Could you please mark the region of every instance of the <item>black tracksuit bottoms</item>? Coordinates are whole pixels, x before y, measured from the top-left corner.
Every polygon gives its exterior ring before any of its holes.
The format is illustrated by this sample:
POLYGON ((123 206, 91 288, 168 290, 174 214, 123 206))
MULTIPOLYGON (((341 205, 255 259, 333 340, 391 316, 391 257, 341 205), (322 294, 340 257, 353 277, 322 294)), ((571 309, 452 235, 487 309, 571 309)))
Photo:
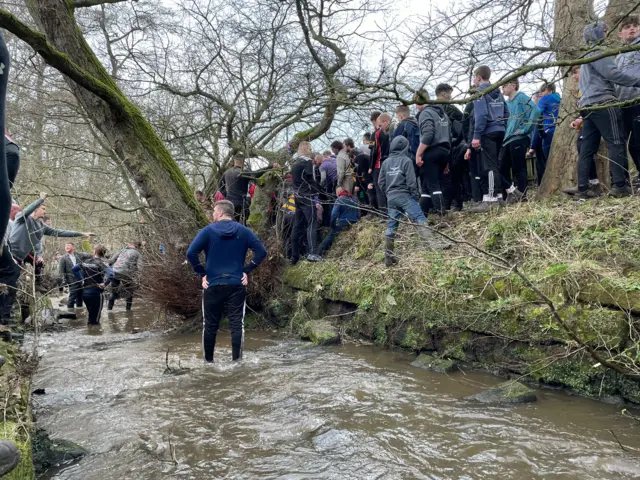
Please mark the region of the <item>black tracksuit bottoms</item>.
POLYGON ((430 204, 432 204, 436 213, 444 213, 444 202, 441 182, 441 178, 449 160, 450 156, 450 151, 448 147, 438 146, 426 149, 422 156, 423 164, 420 168, 421 196, 420 205, 425 216, 428 214, 430 204), (429 203, 429 196, 431 201, 429 203))
POLYGON ((98 293, 96 294, 84 294, 83 299, 85 304, 87 308, 88 316, 87 324, 100 324, 100 319, 101 313, 103 308, 104 298, 103 294, 98 293))
POLYGON ((634 105, 622 109, 623 122, 625 126, 626 134, 625 138, 628 139, 628 148, 637 170, 640 175, 640 105, 634 105))
POLYGON ((500 170, 502 177, 504 191, 510 187, 514 182, 519 191, 525 193, 528 186, 528 177, 526 161, 526 155, 530 142, 530 137, 520 137, 503 146, 500 153, 500 170))
POLYGON ((314 200, 295 196, 296 208, 291 241, 292 259, 297 261, 300 257, 301 246, 305 233, 307 241, 308 254, 315 254, 317 242, 317 230, 318 226, 316 205, 314 200))
POLYGON ((226 311, 231 330, 232 348, 232 360, 238 360, 242 358, 242 352, 244 344, 244 320, 246 304, 246 288, 241 285, 214 285, 203 291, 203 348, 205 361, 212 362, 215 348, 217 334, 223 315, 226 311))
POLYGON ((502 188, 502 180, 499 168, 499 159, 504 137, 504 132, 492 132, 481 136, 481 150, 480 154, 481 160, 481 170, 486 173, 486 178, 483 174, 481 180, 483 194, 493 198, 497 197, 501 192, 502 188))
POLYGON ((620 108, 614 107, 608 107, 603 109, 587 111, 583 118, 583 126, 581 130, 581 144, 578 165, 578 186, 580 191, 586 191, 589 186, 590 173, 593 160, 599 148, 601 137, 606 141, 612 179, 612 184, 618 187, 622 187, 627 184, 628 176, 628 166, 627 147, 625 137, 625 131, 620 108))

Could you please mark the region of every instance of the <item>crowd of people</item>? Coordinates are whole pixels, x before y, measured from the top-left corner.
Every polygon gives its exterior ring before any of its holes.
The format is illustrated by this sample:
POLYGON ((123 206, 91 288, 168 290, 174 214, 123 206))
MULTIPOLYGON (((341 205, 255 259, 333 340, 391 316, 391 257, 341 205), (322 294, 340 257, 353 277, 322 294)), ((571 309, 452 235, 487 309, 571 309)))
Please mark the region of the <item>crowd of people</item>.
MULTIPOLYGON (((484 65, 474 69, 472 94, 483 94, 461 109, 451 103, 453 88, 446 84, 437 85, 434 98, 444 103, 431 103, 427 90, 415 92, 415 116, 406 103, 395 108, 395 121, 390 113, 375 111, 369 116, 373 132, 364 134, 359 148, 352 138, 334 141, 324 153, 314 153, 310 142, 300 141, 283 188, 282 211, 287 254, 294 265, 303 257, 312 262, 320 261, 337 236, 368 214, 383 217, 387 223, 384 249, 387 268, 398 263, 393 244, 400 222, 405 218, 416 227, 419 235, 429 249, 446 249, 451 245, 427 227, 427 215, 462 210, 469 201, 468 212, 480 213, 513 203, 527 201, 529 178, 527 158, 534 158, 538 184, 542 181, 558 121, 561 99, 554 84, 546 82, 531 98, 521 91, 518 79, 511 80, 499 89, 491 86, 491 67, 484 65), (321 242, 318 233, 322 225, 329 231, 321 242)), ((257 179, 278 163, 257 171, 244 171, 244 158, 235 157, 232 168, 226 171, 211 204, 200 190, 197 195, 212 223, 200 232, 187 250, 187 260, 202 278, 203 296, 203 346, 205 362, 213 362, 217 332, 224 312, 229 317, 232 334, 232 360, 242 359, 247 277, 266 257, 267 251, 255 234, 245 226, 257 179), (247 251, 253 251, 252 259, 246 264, 247 251), (205 266, 200 263, 200 253, 205 252, 205 266)), ((564 192, 584 201, 602 194, 596 168, 596 155, 602 138, 607 145, 611 176, 611 196, 622 197, 633 194, 630 183, 640 186, 640 176, 630 181, 627 149, 640 172, 640 75, 640 51, 636 50, 573 67, 571 73, 579 84, 578 116, 570 126, 579 131, 577 147, 579 153, 577 185, 564 192)), ((0 144, 0 172, 7 172, 0 182, 0 204, 13 206, 0 209, 0 236, 3 245, 0 260, 0 283, 7 287, 0 293, 0 324, 13 324, 13 310, 20 274, 26 264, 33 264, 37 285, 43 263, 42 239, 45 235, 57 237, 92 237, 92 233, 55 229, 46 218, 46 194, 23 209, 12 201, 10 192, 20 167, 19 148, 8 133, 0 144)), ((76 251, 74 243, 67 243, 59 264, 60 283, 69 289, 67 308, 88 307, 88 323, 100 323, 105 288, 112 287, 107 309, 112 309, 117 298, 125 297, 127 310, 131 309, 140 261, 139 243, 133 243, 107 260, 105 246, 97 245, 91 255, 76 251)), ((0 129, 5 130, 4 114, 10 55, 0 34, 0 129)), ((587 26, 583 34, 591 56, 600 54, 607 31, 603 21, 587 26)), ((619 23, 618 37, 628 46, 640 43, 639 18, 630 15, 619 23)), ((5 442, 0 442, 0 476, 20 454, 5 442)))

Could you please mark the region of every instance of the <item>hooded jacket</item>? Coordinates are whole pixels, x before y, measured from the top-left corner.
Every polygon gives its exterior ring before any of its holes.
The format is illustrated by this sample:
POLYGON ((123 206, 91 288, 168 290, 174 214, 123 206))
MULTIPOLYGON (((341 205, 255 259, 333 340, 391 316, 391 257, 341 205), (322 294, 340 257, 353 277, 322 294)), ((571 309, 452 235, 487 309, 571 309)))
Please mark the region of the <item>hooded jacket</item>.
POLYGON ((539 143, 541 136, 550 135, 549 142, 555 131, 556 123, 559 113, 559 109, 561 101, 561 97, 555 91, 554 93, 547 95, 541 97, 538 102, 538 108, 541 118, 536 128, 533 129, 531 137, 531 148, 535 148, 539 143))
POLYGON ((532 99, 522 92, 517 92, 512 100, 506 99, 507 106, 509 110, 509 117, 506 128, 504 144, 506 145, 519 138, 527 137, 531 137, 532 133, 536 130, 537 123, 540 113, 538 106, 534 103, 532 99))
MULTIPOLYGON (((578 104, 582 108, 595 105, 613 102, 617 101, 616 92, 616 86, 640 87, 640 77, 624 72, 618 68, 612 57, 607 57, 582 65, 580 73, 580 87, 581 97, 578 104)), ((604 22, 597 22, 587 26, 584 31, 584 40, 590 46, 595 46, 605 38, 606 31, 604 22)), ((593 56, 602 53, 602 48, 588 54, 587 57, 593 56)))
POLYGON ((247 195, 249 188, 249 183, 251 179, 258 179, 271 169, 270 167, 256 171, 243 171, 239 166, 234 166, 225 172, 223 176, 226 193, 225 195, 226 199, 232 202, 236 206, 243 206, 247 201, 247 195))
POLYGON ((74 231, 60 230, 48 226, 42 220, 31 217, 31 214, 45 201, 39 198, 22 211, 17 213, 14 222, 9 239, 9 243, 12 256, 19 261, 24 261, 29 254, 36 251, 44 235, 60 237, 82 237, 83 233, 74 231))
MULTIPOLYGON (((640 50, 619 54, 616 58, 616 65, 621 72, 636 78, 640 78, 640 50)), ((640 97, 640 88, 623 86, 618 85, 616 89, 617 96, 620 101, 626 101, 635 99, 640 97)), ((640 45, 640 36, 629 44, 635 46, 640 45)))
POLYGON ((298 156, 294 161, 291 171, 293 188, 296 198, 305 199, 311 201, 315 195, 320 194, 320 188, 315 180, 313 168, 313 161, 309 158, 302 156, 298 156))
POLYGON ((251 230, 236 222, 228 219, 211 224, 200 231, 191 244, 186 255, 195 272, 202 276, 206 275, 210 287, 218 285, 242 285, 242 273, 250 274, 263 261, 267 253, 265 248, 257 237, 251 230), (249 264, 245 266, 245 260, 248 249, 253 252, 253 257, 249 264), (200 263, 199 255, 204 250, 206 267, 200 263))
MULTIPOLYGON (((483 135, 496 132, 504 132, 506 129, 506 122, 509 117, 509 111, 503 96, 498 89, 494 89, 479 99, 474 101, 474 132, 473 139, 480 140, 483 135)), ((479 85, 477 89, 484 90, 491 86, 490 82, 486 82, 479 85)))
POLYGON ((417 186, 413 161, 408 156, 408 150, 409 144, 406 138, 401 136, 396 138, 391 142, 390 153, 386 161, 382 165, 378 182, 379 187, 386 195, 388 200, 395 198, 408 196, 418 200, 419 192, 417 186))
POLYGON ((139 270, 141 261, 141 253, 136 249, 131 247, 127 247, 114 255, 108 260, 108 264, 113 267, 113 273, 119 276, 132 278, 135 277, 139 270))
POLYGON ((83 281, 84 291, 84 295, 100 295, 104 290, 102 285, 106 286, 110 284, 112 279, 111 270, 105 263, 103 259, 94 257, 90 257, 72 267, 72 271, 76 279, 83 281))
POLYGON ((425 106, 420 115, 420 142, 430 147, 442 146, 440 147, 450 148, 451 144, 451 133, 449 120, 442 105, 436 104, 425 106))
POLYGON ((409 154, 414 158, 418 149, 420 141, 420 131, 418 121, 413 117, 409 116, 398 123, 391 137, 391 140, 399 136, 404 136, 409 142, 409 154))

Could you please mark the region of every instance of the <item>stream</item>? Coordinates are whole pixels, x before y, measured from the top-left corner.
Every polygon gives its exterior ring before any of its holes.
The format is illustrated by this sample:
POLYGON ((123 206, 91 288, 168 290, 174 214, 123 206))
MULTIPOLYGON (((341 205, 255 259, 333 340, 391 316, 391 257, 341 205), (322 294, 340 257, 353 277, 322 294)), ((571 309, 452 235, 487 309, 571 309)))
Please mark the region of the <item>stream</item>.
POLYGON ((599 479, 640 478, 640 457, 630 449, 640 449, 640 424, 620 414, 622 408, 550 390, 539 390, 537 404, 492 407, 460 399, 504 381, 482 373, 436 374, 408 366, 414 357, 369 346, 318 347, 261 332, 247 332, 243 362, 231 363, 229 332, 220 332, 214 367, 202 364, 200 335, 170 335, 143 331, 155 320, 153 309, 139 304, 132 311, 103 312, 101 326, 87 326, 83 315, 63 332, 42 334, 40 341, 41 362, 32 387, 45 389, 46 394, 33 397, 38 426, 47 430, 52 438, 63 438, 84 446, 90 453, 78 462, 48 471, 43 478, 83 480, 142 479, 599 479), (164 374, 167 348, 171 369, 189 369, 182 375, 164 374), (621 448, 611 431, 626 448, 621 448))

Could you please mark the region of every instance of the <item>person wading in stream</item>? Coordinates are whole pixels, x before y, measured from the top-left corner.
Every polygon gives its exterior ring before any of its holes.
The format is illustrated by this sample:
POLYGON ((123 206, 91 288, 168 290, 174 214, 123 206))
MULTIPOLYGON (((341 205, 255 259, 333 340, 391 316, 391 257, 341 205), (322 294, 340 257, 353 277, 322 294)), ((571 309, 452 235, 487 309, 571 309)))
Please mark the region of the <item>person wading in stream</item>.
POLYGON ((105 263, 106 248, 102 245, 97 245, 94 250, 94 256, 83 260, 72 267, 73 274, 80 282, 84 281, 84 293, 83 297, 88 313, 88 325, 99 324, 104 301, 103 296, 105 287, 112 281, 112 277, 109 273, 110 269, 105 263))
POLYGON ((213 214, 214 223, 201 230, 190 245, 186 255, 195 272, 202 277, 203 295, 203 346, 205 362, 213 362, 217 332, 224 312, 226 310, 231 329, 232 341, 232 360, 241 360, 244 340, 244 325, 246 290, 249 275, 266 257, 267 251, 255 234, 249 229, 233 220, 235 211, 233 203, 224 199, 215 204, 213 214), (245 260, 248 249, 253 252, 253 259, 245 267, 245 260), (205 267, 200 263, 199 254, 205 252, 205 267))

